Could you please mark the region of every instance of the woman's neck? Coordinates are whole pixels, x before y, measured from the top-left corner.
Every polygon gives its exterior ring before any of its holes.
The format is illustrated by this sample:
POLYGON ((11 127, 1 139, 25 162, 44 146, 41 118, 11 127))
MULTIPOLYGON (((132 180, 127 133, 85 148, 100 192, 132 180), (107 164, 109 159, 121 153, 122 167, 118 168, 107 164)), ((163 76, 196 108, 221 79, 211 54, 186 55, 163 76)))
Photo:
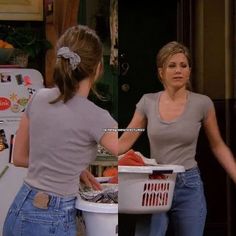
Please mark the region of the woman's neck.
POLYGON ((91 87, 91 82, 90 78, 86 78, 79 82, 77 87, 76 94, 77 94, 84 97, 88 97, 91 87))
POLYGON ((176 90, 166 88, 164 91, 165 96, 169 99, 173 101, 179 100, 182 99, 186 99, 188 92, 188 90, 184 89, 186 88, 183 88, 176 90))

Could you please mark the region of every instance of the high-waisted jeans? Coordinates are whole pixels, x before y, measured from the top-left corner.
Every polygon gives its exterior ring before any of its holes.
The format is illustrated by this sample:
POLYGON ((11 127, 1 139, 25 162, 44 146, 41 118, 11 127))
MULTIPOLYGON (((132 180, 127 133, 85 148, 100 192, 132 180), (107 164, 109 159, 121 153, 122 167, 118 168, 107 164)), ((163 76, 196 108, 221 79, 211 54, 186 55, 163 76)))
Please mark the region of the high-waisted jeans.
POLYGON ((76 197, 65 197, 51 196, 46 209, 42 209, 34 206, 33 203, 35 196, 39 191, 31 187, 24 183, 15 198, 10 208, 6 217, 3 229, 3 236, 75 236, 77 232, 76 225, 76 212, 75 205, 76 197))
POLYGON ((168 223, 170 222, 174 232, 174 236, 202 236, 203 234, 207 211, 205 198, 202 181, 200 175, 199 168, 194 168, 186 171, 187 172, 177 174, 176 184, 175 186, 173 200, 171 208, 168 213, 164 212, 155 214, 152 215, 151 223, 150 232, 149 236, 164 236, 167 230, 168 223))

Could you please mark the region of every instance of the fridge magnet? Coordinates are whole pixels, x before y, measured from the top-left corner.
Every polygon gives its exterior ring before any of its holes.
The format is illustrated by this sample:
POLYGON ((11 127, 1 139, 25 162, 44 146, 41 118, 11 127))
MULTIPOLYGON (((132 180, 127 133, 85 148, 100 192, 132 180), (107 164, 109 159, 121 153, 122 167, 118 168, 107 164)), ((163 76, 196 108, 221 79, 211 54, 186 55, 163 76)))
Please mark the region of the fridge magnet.
POLYGON ((0 173, 0 179, 1 179, 8 169, 9 167, 7 164, 2 171, 0 173))
POLYGON ((17 103, 22 106, 25 107, 26 106, 28 102, 28 98, 24 97, 23 97, 19 99, 18 99, 17 103))
POLYGON ((9 95, 11 96, 9 96, 11 101, 14 102, 18 100, 18 98, 17 94, 13 92, 13 93, 9 95))
POLYGON ((32 88, 28 88, 29 95, 32 96, 36 91, 36 90, 32 88))
POLYGON ((12 104, 11 108, 10 108, 12 112, 17 113, 21 111, 20 106, 19 104, 15 103, 13 104, 12 104))
POLYGON ((23 83, 24 82, 21 74, 17 74, 15 77, 18 85, 22 85, 23 83))
POLYGON ((0 75, 0 79, 2 83, 11 82, 11 76, 10 75, 1 73, 0 75))
POLYGON ((8 148, 7 140, 6 137, 4 129, 0 129, 0 151, 4 151, 3 150, 8 148))
POLYGON ((4 150, 5 148, 5 146, 3 142, 3 138, 1 136, 0 138, 0 151, 4 150))
POLYGON ((4 97, 0 97, 0 111, 4 110, 8 110, 6 109, 10 108, 11 104, 11 102, 8 98, 4 97))
POLYGON ((32 85, 32 82, 30 77, 28 76, 24 76, 23 81, 24 79, 24 84, 25 86, 32 85))

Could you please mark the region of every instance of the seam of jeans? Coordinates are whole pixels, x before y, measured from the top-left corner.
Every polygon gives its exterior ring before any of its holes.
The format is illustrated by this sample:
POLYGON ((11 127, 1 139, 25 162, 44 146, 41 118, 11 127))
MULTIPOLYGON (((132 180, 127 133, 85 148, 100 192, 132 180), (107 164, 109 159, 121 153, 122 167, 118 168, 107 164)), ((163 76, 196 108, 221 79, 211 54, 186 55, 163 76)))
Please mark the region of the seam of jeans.
POLYGON ((17 216, 18 215, 20 211, 28 196, 31 191, 32 190, 27 187, 29 186, 24 186, 23 184, 23 192, 19 193, 24 196, 23 197, 19 203, 19 205, 17 205, 16 212, 17 216))

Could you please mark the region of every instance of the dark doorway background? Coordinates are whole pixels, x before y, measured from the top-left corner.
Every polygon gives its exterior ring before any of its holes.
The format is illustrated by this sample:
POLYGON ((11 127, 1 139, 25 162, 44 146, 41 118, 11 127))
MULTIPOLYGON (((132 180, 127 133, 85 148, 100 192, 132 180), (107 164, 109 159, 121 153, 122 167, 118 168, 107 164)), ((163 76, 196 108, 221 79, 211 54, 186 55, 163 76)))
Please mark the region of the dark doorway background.
MULTIPOLYGON (((135 3, 131 1, 119 0, 119 68, 118 105, 118 114, 119 128, 125 128, 128 124, 132 117, 136 104, 144 93, 156 92, 162 89, 162 86, 157 77, 156 68, 156 56, 157 52, 163 45, 169 41, 176 40, 177 34, 176 30, 177 14, 177 1, 158 1, 158 2, 150 0, 144 1, 135 1, 135 3)), ((146 155, 149 156, 149 145, 146 138, 146 134, 143 134, 134 147, 146 155)))
MULTIPOLYGON (((157 77, 156 66, 156 55, 159 49, 166 43, 177 39, 177 0, 165 1, 155 1, 151 0, 141 1, 135 1, 119 0, 119 65, 118 104, 118 118, 119 128, 126 128, 130 121, 134 112, 136 104, 144 93, 156 92, 162 89, 162 86, 157 77)), ((133 236, 135 231, 135 221, 149 216, 123 214, 119 214, 119 236, 133 236)), ((149 145, 146 132, 145 131, 133 147, 133 149, 139 151, 148 157, 149 155, 149 145)))

